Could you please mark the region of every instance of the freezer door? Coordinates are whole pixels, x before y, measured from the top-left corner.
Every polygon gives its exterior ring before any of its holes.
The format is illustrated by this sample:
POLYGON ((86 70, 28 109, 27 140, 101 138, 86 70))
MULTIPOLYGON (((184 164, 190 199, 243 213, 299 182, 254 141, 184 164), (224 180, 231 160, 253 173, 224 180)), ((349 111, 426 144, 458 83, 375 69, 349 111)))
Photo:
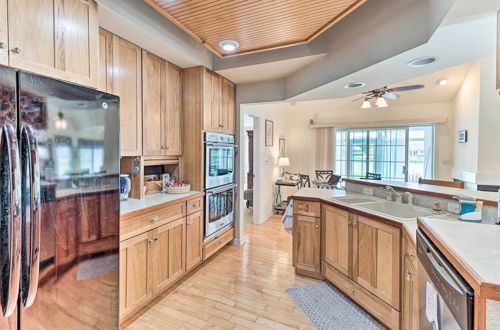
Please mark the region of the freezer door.
POLYGON ((24 179, 23 184, 23 272, 21 290, 21 309, 20 326, 24 329, 105 329, 118 328, 119 174, 119 100, 116 96, 32 74, 19 73, 19 125, 21 129, 24 179))
MULTIPOLYGON (((1 302, 0 325, 0 329, 6 329, 13 330, 17 329, 17 310, 15 302, 16 297, 12 296, 9 292, 13 292, 12 284, 14 279, 12 276, 12 257, 11 259, 12 245, 9 240, 12 239, 13 219, 7 212, 13 210, 8 206, 12 204, 12 195, 10 191, 12 180, 10 166, 8 166, 10 159, 8 150, 4 150, 0 155, 2 167, 0 177, 2 184, 0 184, 0 202, 2 206, 0 210, 1 225, 0 228, 0 240, 2 240, 2 249, 0 249, 0 288, 2 292, 0 296, 1 302), (10 313, 10 317, 5 315, 10 313)), ((0 66, 0 145, 2 145, 2 149, 7 147, 7 143, 4 139, 8 133, 2 129, 10 127, 10 135, 16 135, 17 118, 16 75, 16 71, 12 69, 0 66)))

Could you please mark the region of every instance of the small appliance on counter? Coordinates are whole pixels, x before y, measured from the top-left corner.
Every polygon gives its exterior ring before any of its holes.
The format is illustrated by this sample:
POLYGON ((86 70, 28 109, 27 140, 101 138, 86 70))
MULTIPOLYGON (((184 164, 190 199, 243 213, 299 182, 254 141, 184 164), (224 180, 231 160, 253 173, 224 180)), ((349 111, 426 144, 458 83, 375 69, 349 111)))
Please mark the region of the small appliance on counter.
POLYGON ((464 195, 458 195, 453 197, 458 200, 460 209, 458 216, 459 220, 470 222, 482 222, 482 211, 483 201, 476 201, 475 197, 464 195))
POLYGON ((120 174, 120 201, 124 201, 128 199, 129 198, 129 194, 131 190, 131 183, 130 176, 127 174, 120 174))

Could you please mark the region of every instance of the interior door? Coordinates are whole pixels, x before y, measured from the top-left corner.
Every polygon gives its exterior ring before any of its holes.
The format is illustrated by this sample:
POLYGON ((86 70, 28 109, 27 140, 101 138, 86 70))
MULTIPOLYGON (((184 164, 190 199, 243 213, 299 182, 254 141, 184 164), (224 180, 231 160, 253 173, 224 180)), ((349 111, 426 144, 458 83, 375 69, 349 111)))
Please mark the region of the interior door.
POLYGON ((353 280, 390 305, 399 311, 400 301, 400 233, 400 229, 362 216, 357 216, 353 238, 353 280))
POLYGON ((181 69, 165 61, 165 76, 166 81, 165 100, 165 123, 163 126, 163 140, 167 146, 166 153, 167 155, 176 156, 182 155, 182 135, 181 90, 181 69))
POLYGON ((324 212, 323 233, 324 237, 322 241, 324 242, 324 260, 344 274, 349 277, 352 275, 352 251, 351 247, 352 241, 352 227, 348 212, 340 209, 325 205, 324 212))

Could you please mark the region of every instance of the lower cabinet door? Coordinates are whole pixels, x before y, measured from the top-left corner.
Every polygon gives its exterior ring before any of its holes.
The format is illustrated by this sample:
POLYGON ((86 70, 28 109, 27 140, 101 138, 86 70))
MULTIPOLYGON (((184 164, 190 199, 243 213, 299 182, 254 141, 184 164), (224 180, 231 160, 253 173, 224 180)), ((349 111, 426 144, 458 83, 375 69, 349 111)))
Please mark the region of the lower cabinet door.
POLYGON ((202 251, 203 229, 203 225, 202 212, 197 212, 186 217, 186 271, 190 270, 197 265, 202 261, 202 251))
POLYGON ((402 280, 403 278, 402 309, 402 329, 407 330, 419 330, 418 291, 418 275, 411 265, 411 262, 405 258, 403 273, 402 280))
POLYGON ((183 275, 186 269, 185 265, 186 241, 186 217, 175 221, 165 226, 169 226, 169 251, 168 255, 169 259, 169 272, 170 280, 174 280, 183 275))
POLYGON ((400 311, 400 276, 401 236, 400 229, 381 222, 360 216, 357 216, 354 223, 355 229, 353 233, 353 280, 379 298, 396 309, 400 311))
POLYGON ((348 212, 331 206, 325 206, 323 214, 323 240, 323 259, 345 275, 351 277, 352 261, 352 248, 351 250, 352 238, 351 221, 348 212))
POLYGON ((150 263, 150 248, 151 242, 150 233, 145 233, 127 240, 121 243, 120 248, 120 317, 121 319, 137 306, 146 302, 152 295, 149 278, 148 266, 150 263))
POLYGON ((294 265, 296 270, 319 274, 321 270, 320 241, 320 218, 297 215, 294 216, 293 231, 294 231, 293 236, 294 265))

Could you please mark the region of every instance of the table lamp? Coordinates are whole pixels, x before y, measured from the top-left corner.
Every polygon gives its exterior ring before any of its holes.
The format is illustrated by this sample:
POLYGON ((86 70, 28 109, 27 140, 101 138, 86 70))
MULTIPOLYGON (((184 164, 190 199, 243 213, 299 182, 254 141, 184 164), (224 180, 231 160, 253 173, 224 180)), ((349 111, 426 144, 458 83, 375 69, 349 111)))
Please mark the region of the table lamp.
POLYGON ((290 162, 288 157, 280 157, 278 161, 278 166, 283 167, 283 171, 282 174, 283 176, 286 172, 285 168, 289 166, 290 166, 290 162))

